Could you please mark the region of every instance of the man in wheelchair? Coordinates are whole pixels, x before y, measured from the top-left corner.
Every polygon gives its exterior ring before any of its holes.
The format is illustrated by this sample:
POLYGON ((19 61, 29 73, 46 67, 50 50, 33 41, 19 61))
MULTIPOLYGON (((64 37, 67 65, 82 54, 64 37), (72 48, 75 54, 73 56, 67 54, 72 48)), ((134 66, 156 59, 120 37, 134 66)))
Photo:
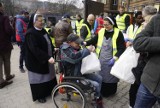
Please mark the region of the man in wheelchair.
MULTIPOLYGON (((67 38, 67 42, 65 42, 60 46, 60 50, 61 54, 60 55, 62 63, 63 61, 64 70, 65 68, 65 73, 70 76, 78 77, 82 76, 82 75, 80 71, 81 69, 81 67, 82 59, 90 54, 91 51, 92 53, 95 49, 95 47, 94 46, 90 46, 86 48, 81 49, 81 43, 83 43, 83 41, 80 37, 75 34, 71 33, 67 38)), ((102 102, 102 98, 100 93, 101 89, 102 78, 99 74, 95 73, 91 73, 93 74, 87 74, 83 75, 83 77, 85 77, 95 88, 96 101, 98 108, 103 108, 102 102)))

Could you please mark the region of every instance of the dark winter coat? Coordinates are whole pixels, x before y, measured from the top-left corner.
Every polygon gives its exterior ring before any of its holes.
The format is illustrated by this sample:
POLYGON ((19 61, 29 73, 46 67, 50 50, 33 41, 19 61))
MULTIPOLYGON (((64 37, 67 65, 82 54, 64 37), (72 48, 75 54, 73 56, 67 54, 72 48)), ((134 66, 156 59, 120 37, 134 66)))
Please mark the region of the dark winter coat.
MULTIPOLYGON (((48 60, 49 60, 51 56, 48 55, 48 45, 46 39, 43 37, 48 33, 43 29, 40 31, 39 31, 34 28, 32 28, 28 30, 25 37, 25 51, 26 53, 25 64, 28 70, 36 73, 45 74, 49 73, 49 67, 48 60)), ((53 47, 52 45, 52 49, 53 51, 53 47)), ((50 40, 49 36, 48 37, 50 40)), ((53 58, 53 53, 52 56, 53 58)))
MULTIPOLYGON (((80 34, 81 38, 85 40, 88 34, 88 31, 86 26, 82 26, 80 30, 80 34)), ((83 23, 86 24, 91 32, 92 28, 93 30, 93 26, 92 26, 86 21, 83 23)))
POLYGON ((10 24, 9 17, 8 16, 4 16, 3 13, 0 13, 0 53, 3 52, 4 53, 5 52, 12 51, 10 50, 14 48, 13 47, 11 43, 11 37, 13 33, 13 30, 10 24))
POLYGON ((144 67, 141 79, 141 82, 146 86, 148 90, 156 96, 160 96, 160 46, 159 48, 160 42, 160 14, 154 16, 143 31, 138 34, 133 43, 133 46, 137 52, 148 52, 150 57, 145 67, 144 67))

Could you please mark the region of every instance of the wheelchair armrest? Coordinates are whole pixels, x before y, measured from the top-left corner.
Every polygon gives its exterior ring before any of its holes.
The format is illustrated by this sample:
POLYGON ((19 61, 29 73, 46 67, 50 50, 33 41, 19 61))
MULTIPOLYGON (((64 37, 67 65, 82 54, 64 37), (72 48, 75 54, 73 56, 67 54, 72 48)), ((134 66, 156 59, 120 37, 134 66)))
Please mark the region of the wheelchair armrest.
POLYGON ((85 80, 85 78, 83 77, 76 77, 70 76, 66 76, 62 79, 67 80, 85 80))

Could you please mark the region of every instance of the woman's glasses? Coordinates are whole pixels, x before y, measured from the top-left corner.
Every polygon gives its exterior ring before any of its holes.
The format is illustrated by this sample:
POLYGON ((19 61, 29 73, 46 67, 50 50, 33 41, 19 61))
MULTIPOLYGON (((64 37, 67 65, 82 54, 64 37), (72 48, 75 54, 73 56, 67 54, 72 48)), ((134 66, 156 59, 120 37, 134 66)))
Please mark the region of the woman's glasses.
POLYGON ((112 24, 103 24, 103 26, 110 26, 112 24))

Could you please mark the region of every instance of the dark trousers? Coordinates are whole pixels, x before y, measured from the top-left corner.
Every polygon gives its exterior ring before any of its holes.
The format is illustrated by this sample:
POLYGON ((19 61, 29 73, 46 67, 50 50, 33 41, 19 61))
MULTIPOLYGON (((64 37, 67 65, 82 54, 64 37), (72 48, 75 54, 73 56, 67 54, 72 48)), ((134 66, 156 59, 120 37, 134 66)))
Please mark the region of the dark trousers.
POLYGON ((117 91, 117 84, 119 83, 106 83, 102 82, 101 91, 102 96, 104 97, 108 97, 115 94, 117 91))
POLYGON ((23 68, 23 64, 25 57, 25 47, 23 42, 17 42, 17 43, 20 48, 20 53, 19 64, 19 68, 23 68))
POLYGON ((133 107, 134 107, 137 93, 138 92, 139 84, 135 83, 133 85, 132 83, 129 91, 129 96, 130 106, 133 107))
POLYGON ((4 67, 4 73, 6 78, 9 77, 10 73, 10 63, 11 51, 7 51, 9 52, 4 52, 0 53, 0 84, 4 82, 3 75, 3 65, 4 67))

